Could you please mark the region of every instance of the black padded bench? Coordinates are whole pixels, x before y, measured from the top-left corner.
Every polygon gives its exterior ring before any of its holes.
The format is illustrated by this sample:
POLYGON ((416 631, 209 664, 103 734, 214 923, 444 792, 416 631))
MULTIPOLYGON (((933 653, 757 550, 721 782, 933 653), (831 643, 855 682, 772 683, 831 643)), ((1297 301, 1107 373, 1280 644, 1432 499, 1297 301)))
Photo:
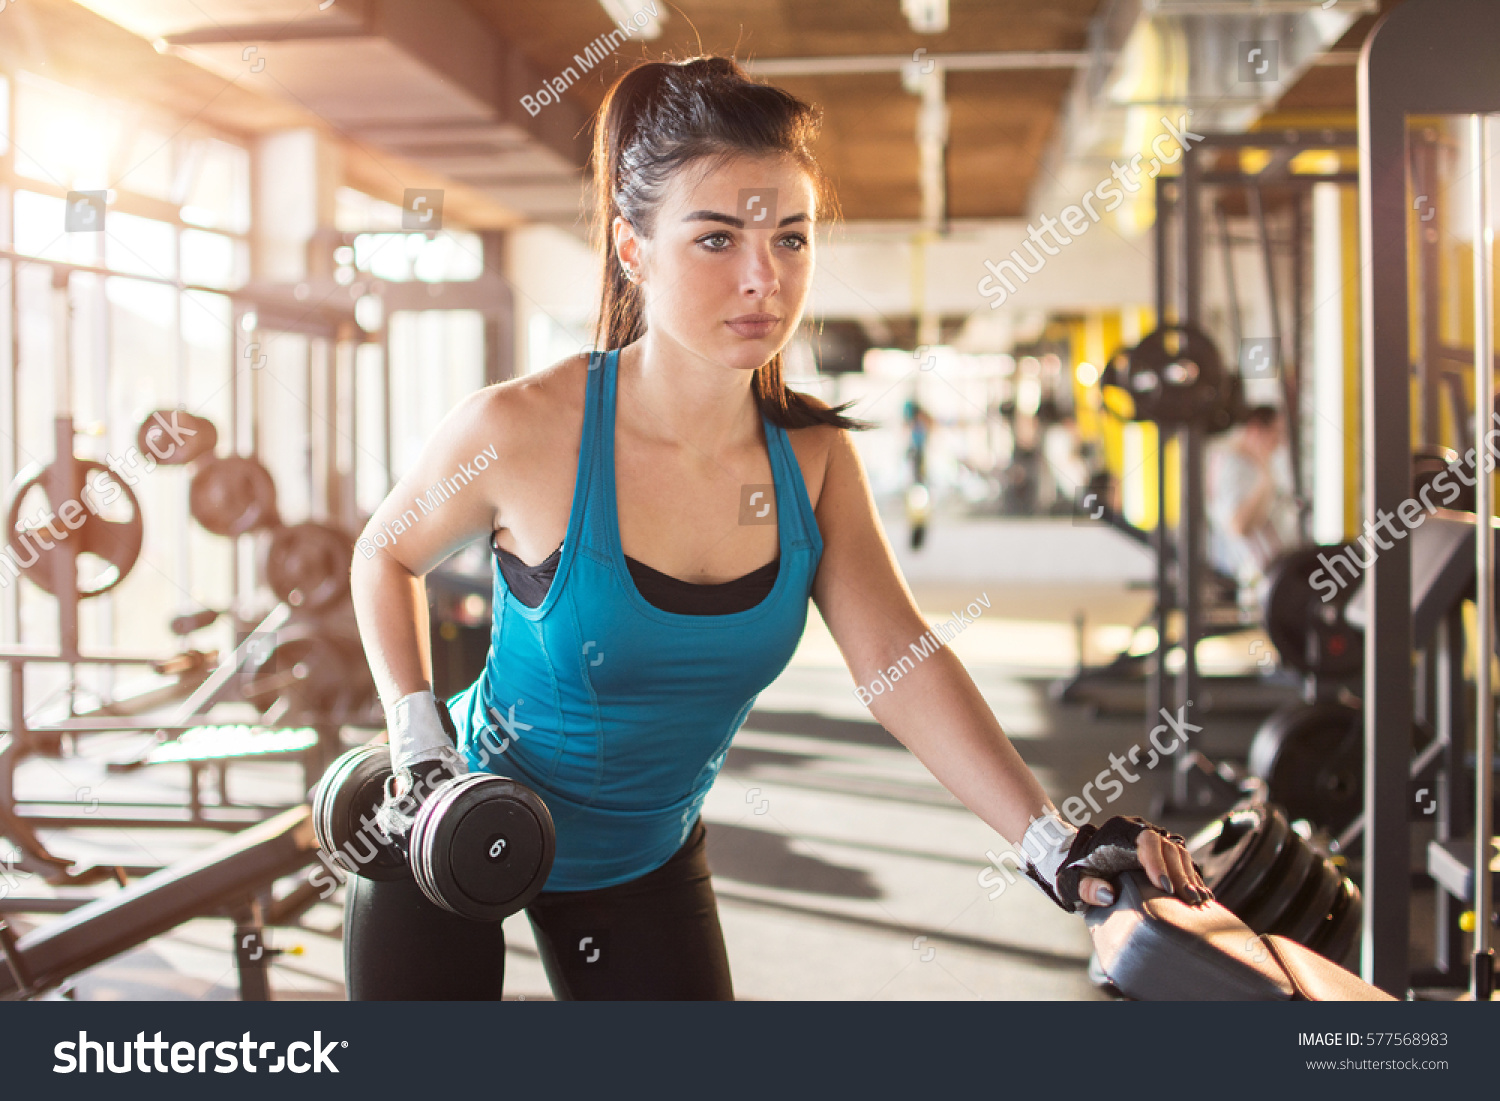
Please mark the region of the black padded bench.
POLYGON ((1085 916, 1101 969, 1115 987, 1128 998, 1146 1001, 1390 1001, 1394 998, 1324 957, 1285 937, 1259 936, 1216 901, 1194 908, 1151 885, 1142 872, 1128 872, 1117 877, 1118 897, 1113 906, 1090 909, 1085 916))

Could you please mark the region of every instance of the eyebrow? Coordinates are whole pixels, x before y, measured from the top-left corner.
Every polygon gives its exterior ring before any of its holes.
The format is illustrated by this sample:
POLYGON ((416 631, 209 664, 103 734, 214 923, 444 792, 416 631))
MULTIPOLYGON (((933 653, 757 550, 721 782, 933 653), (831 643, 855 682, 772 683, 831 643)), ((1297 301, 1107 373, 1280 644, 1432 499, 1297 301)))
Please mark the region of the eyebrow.
MULTIPOLYGON (((741 229, 745 228, 745 221, 734 216, 707 210, 697 210, 684 217, 683 222, 700 221, 717 222, 741 229)), ((780 228, 799 222, 811 222, 810 216, 805 213, 800 213, 781 219, 776 228, 780 228)))

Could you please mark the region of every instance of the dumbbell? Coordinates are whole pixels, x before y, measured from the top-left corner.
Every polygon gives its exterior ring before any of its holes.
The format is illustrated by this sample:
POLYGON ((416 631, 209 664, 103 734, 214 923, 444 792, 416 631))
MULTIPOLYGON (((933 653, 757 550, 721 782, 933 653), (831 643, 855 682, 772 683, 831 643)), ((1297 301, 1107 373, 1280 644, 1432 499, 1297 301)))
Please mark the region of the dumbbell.
POLYGON ((416 784, 408 796, 416 805, 414 821, 408 831, 389 842, 373 821, 393 774, 387 745, 368 745, 348 751, 331 764, 313 797, 313 825, 319 847, 343 870, 374 880, 395 880, 411 873, 425 896, 443 909, 475 921, 498 921, 524 908, 542 889, 555 857, 555 833, 551 816, 544 802, 530 789, 514 780, 482 772, 455 777, 438 762, 422 762, 414 767, 416 784))

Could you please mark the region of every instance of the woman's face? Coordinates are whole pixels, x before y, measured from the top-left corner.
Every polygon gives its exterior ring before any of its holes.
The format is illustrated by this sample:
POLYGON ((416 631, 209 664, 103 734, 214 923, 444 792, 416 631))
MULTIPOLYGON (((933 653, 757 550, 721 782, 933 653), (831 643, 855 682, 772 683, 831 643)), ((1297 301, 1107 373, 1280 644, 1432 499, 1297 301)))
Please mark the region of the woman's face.
POLYGON ((787 343, 800 320, 806 302, 813 264, 814 189, 807 172, 790 159, 739 157, 726 162, 706 161, 687 166, 669 182, 649 240, 641 238, 620 218, 613 227, 618 258, 635 270, 643 287, 647 327, 655 338, 671 342, 704 360, 739 370, 761 367, 787 343))

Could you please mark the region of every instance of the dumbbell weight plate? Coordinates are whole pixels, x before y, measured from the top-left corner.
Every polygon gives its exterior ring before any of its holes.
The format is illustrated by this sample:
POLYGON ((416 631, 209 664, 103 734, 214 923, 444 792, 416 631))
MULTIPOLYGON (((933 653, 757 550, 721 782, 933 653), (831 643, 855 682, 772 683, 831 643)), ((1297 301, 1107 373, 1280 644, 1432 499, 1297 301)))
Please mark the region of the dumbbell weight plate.
POLYGON ((487 773, 472 773, 443 784, 423 806, 411 831, 410 860, 419 886, 432 902, 464 917, 481 921, 497 921, 524 908, 542 888, 552 865, 556 840, 551 816, 542 800, 522 784, 487 773))
POLYGON ((1305 945, 1317 934, 1338 897, 1343 878, 1337 867, 1326 858, 1318 861, 1304 888, 1271 929, 1272 933, 1284 936, 1305 945))
POLYGON ((1206 884, 1225 907, 1237 914, 1259 889, 1263 878, 1281 855, 1291 833, 1287 820, 1277 808, 1259 805, 1238 807, 1207 826, 1190 840, 1187 847, 1191 857, 1201 869, 1206 884))
POLYGON ((1307 887, 1309 878, 1319 871, 1320 857, 1299 835, 1291 833, 1280 857, 1262 879, 1260 888, 1235 915, 1259 935, 1270 932, 1289 910, 1293 902, 1307 887))
POLYGON ((348 751, 333 762, 316 788, 313 800, 313 826, 318 845, 334 863, 345 870, 372 880, 397 880, 408 874, 407 866, 399 852, 385 845, 370 823, 383 798, 386 781, 391 775, 389 749, 383 745, 367 745, 348 751))
POLYGON ((1359 890, 1352 880, 1344 878, 1334 902, 1320 929, 1307 944, 1308 948, 1341 965, 1347 960, 1359 934, 1362 916, 1362 898, 1359 890))

